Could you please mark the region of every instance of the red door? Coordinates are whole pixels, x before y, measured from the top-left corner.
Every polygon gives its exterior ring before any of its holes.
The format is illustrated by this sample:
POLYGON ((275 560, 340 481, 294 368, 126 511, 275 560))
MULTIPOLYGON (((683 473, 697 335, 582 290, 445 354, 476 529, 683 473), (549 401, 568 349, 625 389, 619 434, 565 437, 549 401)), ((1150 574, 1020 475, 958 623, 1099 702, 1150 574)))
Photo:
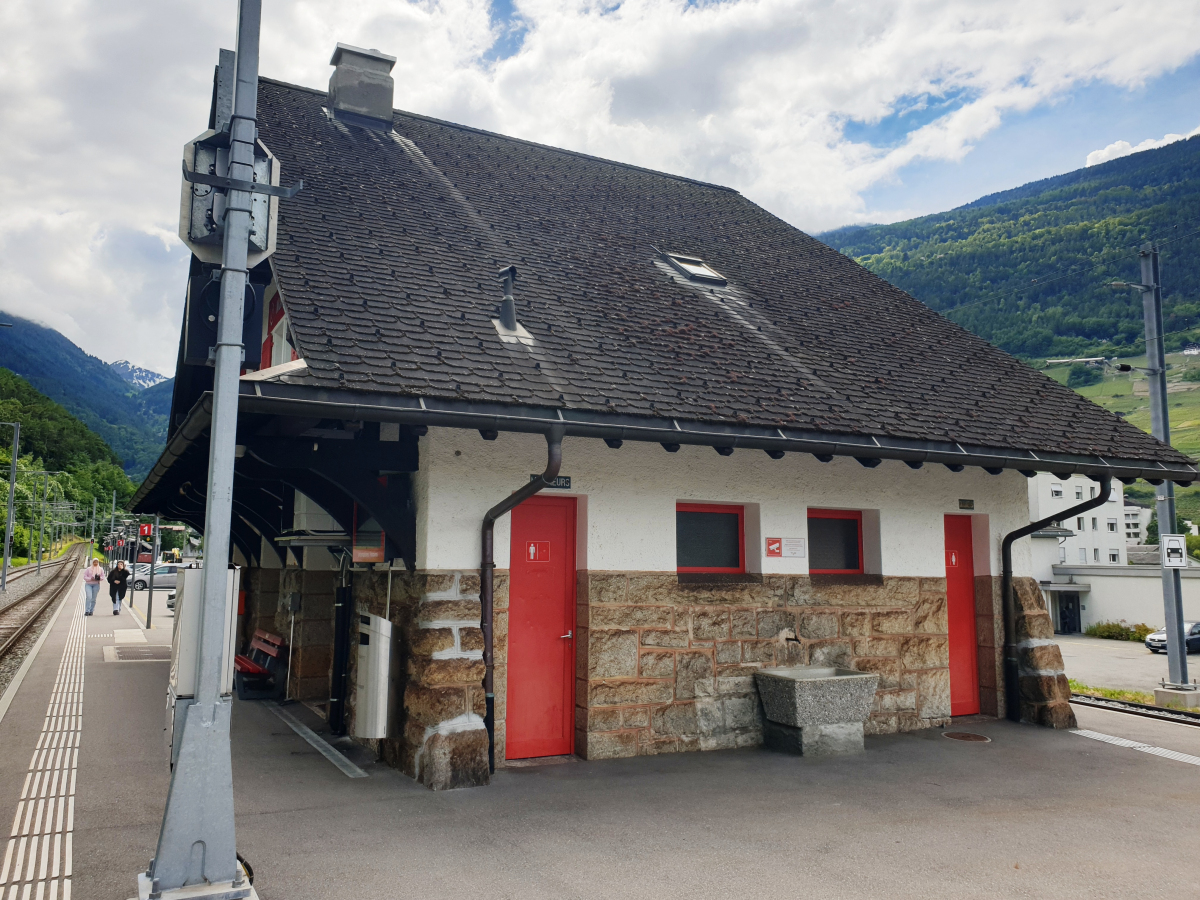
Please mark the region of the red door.
POLYGON ((576 502, 574 498, 534 496, 512 510, 505 758, 516 759, 569 754, 573 752, 574 732, 575 609, 576 595, 575 542, 576 502))
POLYGON ((946 515, 945 520, 945 538, 950 674, 951 714, 955 716, 977 714, 980 710, 977 658, 977 639, 975 613, 972 525, 970 516, 946 515))

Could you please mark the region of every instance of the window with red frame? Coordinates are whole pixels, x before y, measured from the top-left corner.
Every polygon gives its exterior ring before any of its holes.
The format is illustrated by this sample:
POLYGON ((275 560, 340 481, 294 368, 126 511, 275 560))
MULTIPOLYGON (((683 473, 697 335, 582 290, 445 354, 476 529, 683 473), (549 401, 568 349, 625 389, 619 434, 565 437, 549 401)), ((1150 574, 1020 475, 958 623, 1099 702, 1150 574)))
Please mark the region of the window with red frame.
POLYGON ((745 573, 744 510, 741 506, 677 503, 676 521, 677 551, 677 570, 682 573, 745 573))
POLYGON ((862 515, 860 511, 848 510, 810 509, 808 513, 808 525, 810 564, 810 572, 817 574, 863 574, 862 515))

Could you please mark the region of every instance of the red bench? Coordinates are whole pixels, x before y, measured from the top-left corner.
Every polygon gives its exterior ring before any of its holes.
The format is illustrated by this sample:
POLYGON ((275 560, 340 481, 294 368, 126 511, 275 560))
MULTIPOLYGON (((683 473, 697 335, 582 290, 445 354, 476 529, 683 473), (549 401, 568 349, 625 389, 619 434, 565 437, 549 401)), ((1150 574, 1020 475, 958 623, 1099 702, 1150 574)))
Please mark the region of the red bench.
POLYGON ((282 695, 286 677, 285 653, 286 645, 281 637, 257 628, 246 655, 237 654, 234 661, 236 689, 240 700, 276 698, 282 695))

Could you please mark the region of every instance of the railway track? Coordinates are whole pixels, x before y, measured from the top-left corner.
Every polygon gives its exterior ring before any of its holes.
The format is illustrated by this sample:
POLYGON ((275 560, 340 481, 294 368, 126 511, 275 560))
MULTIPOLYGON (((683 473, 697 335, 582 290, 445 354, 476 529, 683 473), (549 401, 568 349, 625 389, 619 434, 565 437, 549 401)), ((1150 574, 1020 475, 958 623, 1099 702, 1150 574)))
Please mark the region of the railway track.
POLYGON ((1119 701, 1072 693, 1070 703, 1112 711, 1181 724, 1200 727, 1200 713, 1173 710, 1126 701, 1119 701))
MULTIPOLYGON (((20 567, 10 569, 7 574, 7 582, 11 583, 27 575, 36 574, 38 565, 34 562, 20 567)), ((55 560, 43 561, 42 568, 61 566, 67 557, 55 560)))
POLYGON ((64 559, 55 563, 57 569, 47 581, 24 597, 12 603, 0 610, 0 660, 8 653, 41 615, 47 611, 62 596, 64 589, 72 584, 79 568, 82 557, 81 549, 77 548, 70 551, 64 559))

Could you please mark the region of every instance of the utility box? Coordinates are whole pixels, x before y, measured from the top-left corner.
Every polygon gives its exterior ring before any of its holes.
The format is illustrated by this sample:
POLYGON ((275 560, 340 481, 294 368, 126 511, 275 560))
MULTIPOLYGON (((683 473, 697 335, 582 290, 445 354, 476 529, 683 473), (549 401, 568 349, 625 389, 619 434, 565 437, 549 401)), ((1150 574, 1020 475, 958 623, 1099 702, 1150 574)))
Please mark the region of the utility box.
POLYGON ((393 706, 392 699, 398 687, 398 671, 399 655, 395 630, 390 620, 374 615, 359 615, 356 699, 354 735, 360 738, 376 739, 394 736, 393 706))
MULTIPOLYGON (((189 704, 195 695, 198 673, 202 601, 202 584, 203 568, 181 568, 177 571, 176 602, 173 627, 171 665, 168 684, 166 734, 170 744, 172 766, 176 760, 179 746, 179 732, 185 717, 176 715, 176 709, 189 704)), ((225 638, 222 657, 220 689, 222 696, 232 695, 235 649, 236 619, 236 600, 240 586, 240 567, 230 566, 227 573, 223 632, 225 638)))

